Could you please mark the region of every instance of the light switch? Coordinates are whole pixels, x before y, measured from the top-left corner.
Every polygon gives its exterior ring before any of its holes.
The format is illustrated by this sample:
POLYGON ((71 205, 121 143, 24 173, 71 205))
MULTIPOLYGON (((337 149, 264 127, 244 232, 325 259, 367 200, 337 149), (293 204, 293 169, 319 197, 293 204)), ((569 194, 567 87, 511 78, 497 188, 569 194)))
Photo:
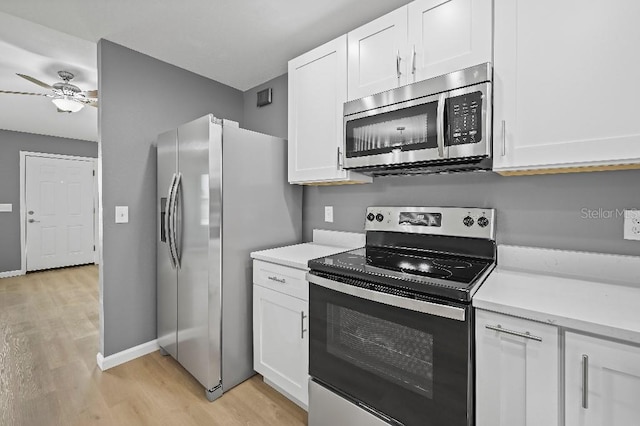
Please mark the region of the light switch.
POLYGON ((325 222, 333 222, 333 206, 325 206, 325 222))
POLYGON ((128 223, 128 206, 116 206, 115 209, 115 223, 128 223))
POLYGON ((12 212, 12 204, 0 204, 0 212, 12 212))

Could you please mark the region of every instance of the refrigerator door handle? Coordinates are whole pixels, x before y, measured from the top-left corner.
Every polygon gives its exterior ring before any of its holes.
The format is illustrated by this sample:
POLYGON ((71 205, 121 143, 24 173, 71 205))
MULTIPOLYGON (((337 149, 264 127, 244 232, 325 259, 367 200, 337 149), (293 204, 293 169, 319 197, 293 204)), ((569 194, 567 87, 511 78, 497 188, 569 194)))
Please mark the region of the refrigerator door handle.
POLYGON ((174 250, 176 259, 176 263, 179 268, 181 264, 182 246, 182 182, 182 173, 178 173, 174 194, 174 210, 173 214, 175 219, 174 238, 174 250))
POLYGON ((176 186, 178 176, 174 172, 168 195, 166 209, 165 224, 167 231, 167 240, 169 248, 170 261, 173 269, 176 269, 178 266, 175 247, 175 234, 174 230, 175 224, 174 209, 176 186))

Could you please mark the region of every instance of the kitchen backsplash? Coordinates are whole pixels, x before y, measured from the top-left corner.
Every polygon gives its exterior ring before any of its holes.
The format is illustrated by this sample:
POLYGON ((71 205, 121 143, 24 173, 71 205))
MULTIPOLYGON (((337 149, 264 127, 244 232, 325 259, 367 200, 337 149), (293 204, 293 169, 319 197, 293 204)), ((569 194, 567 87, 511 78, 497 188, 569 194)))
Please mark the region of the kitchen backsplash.
POLYGON ((508 244, 595 252, 640 255, 640 242, 623 240, 623 209, 640 208, 640 191, 637 184, 640 180, 640 170, 513 177, 503 177, 493 173, 476 173, 376 178, 372 184, 316 187, 305 187, 303 210, 303 237, 309 241, 313 228, 319 228, 349 231, 362 231, 366 207, 375 205, 491 207, 497 209, 497 240, 499 244, 508 244), (334 223, 324 223, 324 206, 334 206, 334 223))

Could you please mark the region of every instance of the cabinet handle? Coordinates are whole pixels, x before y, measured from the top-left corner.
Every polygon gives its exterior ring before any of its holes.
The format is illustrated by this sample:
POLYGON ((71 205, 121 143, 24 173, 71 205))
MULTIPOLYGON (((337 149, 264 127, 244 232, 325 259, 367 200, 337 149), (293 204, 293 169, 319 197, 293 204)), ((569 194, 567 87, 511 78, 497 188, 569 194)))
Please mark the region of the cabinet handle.
POLYGON ((415 44, 413 45, 412 56, 412 67, 411 65, 412 70, 412 74, 415 75, 416 69, 416 53, 415 44))
POLYGON ((400 54, 400 50, 398 48, 397 53, 396 60, 397 78, 400 79, 401 75, 400 66, 401 58, 400 54))
POLYGON ((342 152, 340 147, 337 147, 337 166, 338 170, 342 169, 343 165, 342 158, 342 152))
POLYGON ((505 329, 500 325, 499 324, 495 326, 489 325, 484 326, 488 329, 503 333, 521 337, 533 340, 540 342, 542 342, 542 338, 532 335, 528 332, 521 332, 505 329))
POLYGON ((304 334, 307 330, 304 327, 304 321, 307 317, 304 313, 304 311, 301 311, 301 339, 304 339, 304 334))
POLYGON ((506 121, 504 120, 502 120, 501 124, 502 136, 501 155, 501 156, 505 156, 506 152, 506 121))
POLYGON ((282 278, 280 279, 275 276, 268 276, 268 279, 274 281, 284 284, 286 283, 286 279, 282 278))
POLYGON ((588 355, 584 354, 582 356, 582 406, 584 409, 588 409, 588 385, 589 381, 588 376, 588 364, 589 360, 588 355))

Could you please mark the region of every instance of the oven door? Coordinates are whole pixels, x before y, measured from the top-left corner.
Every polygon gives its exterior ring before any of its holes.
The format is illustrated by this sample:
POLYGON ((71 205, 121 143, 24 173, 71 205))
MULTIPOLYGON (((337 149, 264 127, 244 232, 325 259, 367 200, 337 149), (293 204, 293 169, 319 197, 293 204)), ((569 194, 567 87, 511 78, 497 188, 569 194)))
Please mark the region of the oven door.
POLYGON ((470 426, 473 420, 472 389, 472 345, 471 306, 459 304, 443 304, 410 299, 308 274, 310 285, 309 293, 310 343, 309 373, 311 377, 367 411, 379 414, 381 418, 390 418, 403 425, 440 426, 470 426))

